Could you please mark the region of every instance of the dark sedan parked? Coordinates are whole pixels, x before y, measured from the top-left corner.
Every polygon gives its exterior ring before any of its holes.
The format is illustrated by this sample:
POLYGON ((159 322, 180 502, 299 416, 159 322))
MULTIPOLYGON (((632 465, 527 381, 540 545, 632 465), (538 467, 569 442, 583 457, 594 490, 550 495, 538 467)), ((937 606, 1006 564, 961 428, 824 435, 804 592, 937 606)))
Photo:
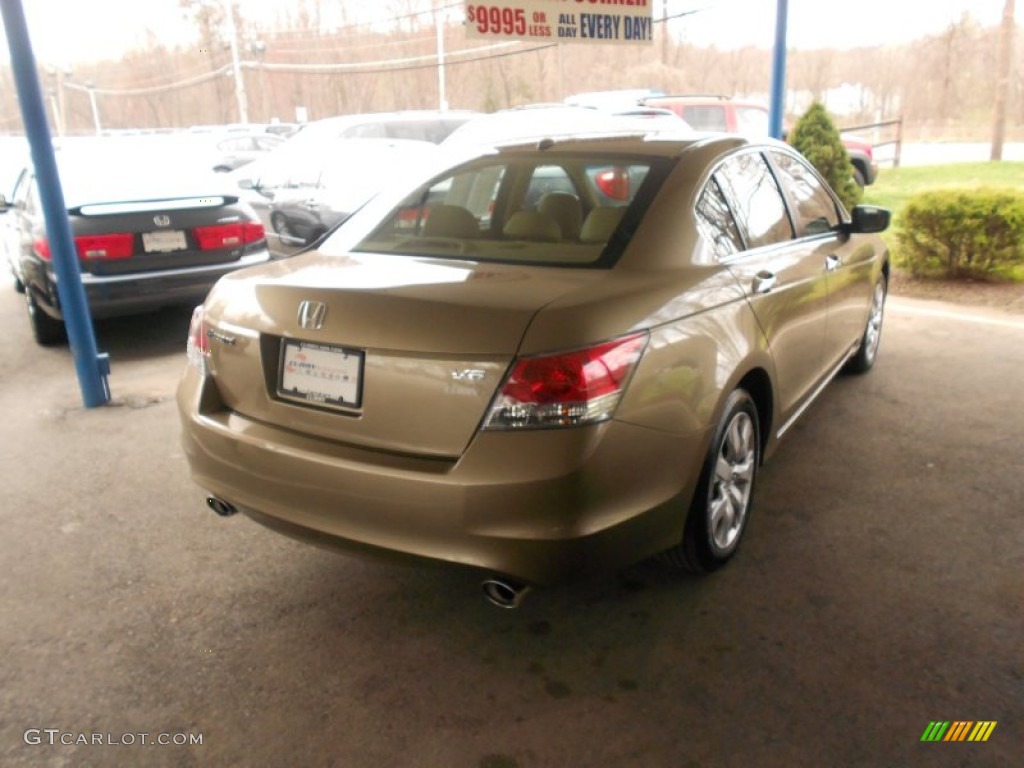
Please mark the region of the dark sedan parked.
POLYGON ((395 173, 381 173, 382 169, 401 169, 434 157, 439 151, 435 145, 427 141, 376 139, 344 139, 325 142, 315 154, 308 154, 315 162, 297 162, 287 184, 266 190, 273 196, 270 206, 270 224, 286 245, 305 246, 315 241, 350 215, 383 187, 395 173))
MULTIPOLYGON (((269 261, 264 228, 250 207, 220 190, 224 185, 208 171, 183 162, 173 144, 100 141, 59 150, 58 165, 73 236, 91 314, 96 317, 137 313, 169 305, 200 301, 219 277, 239 268, 269 261)), ((55 272, 33 168, 25 167, 20 174, 10 202, 0 196, 3 241, 16 289, 25 294, 28 315, 36 341, 45 345, 64 341, 65 331, 55 272)))

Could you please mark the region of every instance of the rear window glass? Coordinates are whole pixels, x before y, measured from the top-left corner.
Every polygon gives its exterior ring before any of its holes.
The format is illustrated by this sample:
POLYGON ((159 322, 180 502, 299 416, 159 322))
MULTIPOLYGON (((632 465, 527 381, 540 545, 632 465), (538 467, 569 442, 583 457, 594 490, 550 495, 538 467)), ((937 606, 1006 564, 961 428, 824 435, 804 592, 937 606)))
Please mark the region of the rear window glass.
POLYGON ((634 222, 638 221, 664 175, 667 162, 661 159, 608 156, 553 155, 549 152, 535 155, 489 155, 470 161, 419 186, 389 210, 367 211, 340 230, 320 248, 327 253, 353 251, 560 266, 605 266, 615 262, 634 222))
POLYGON ((771 152, 771 156, 779 173, 780 182, 789 191, 798 237, 813 236, 831 232, 839 225, 840 219, 835 202, 825 185, 807 164, 787 153, 779 152, 771 152))
POLYGON ((194 144, 169 137, 135 141, 107 139, 83 140, 55 153, 65 201, 69 208, 98 203, 151 200, 212 195, 237 196, 237 192, 223 174, 215 174, 206 159, 208 155, 196 153, 194 144))
POLYGON ((792 239, 793 233, 786 207, 775 179, 762 155, 756 152, 746 152, 727 159, 714 174, 714 178, 737 218, 739 226, 744 231, 747 248, 755 248, 775 244, 792 239))

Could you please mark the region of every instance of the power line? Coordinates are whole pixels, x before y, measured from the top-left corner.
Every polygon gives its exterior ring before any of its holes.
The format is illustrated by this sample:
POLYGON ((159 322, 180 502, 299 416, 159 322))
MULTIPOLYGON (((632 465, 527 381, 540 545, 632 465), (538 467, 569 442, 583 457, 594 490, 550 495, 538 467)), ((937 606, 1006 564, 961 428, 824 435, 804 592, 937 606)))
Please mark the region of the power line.
MULTIPOLYGON (((231 72, 232 64, 227 64, 215 70, 198 76, 162 85, 141 88, 117 89, 97 87, 91 89, 96 95, 117 96, 137 96, 165 92, 200 84, 220 78, 231 72)), ((84 90, 91 90, 81 86, 77 86, 84 90)))
MULTIPOLYGON (((418 56, 361 62, 351 62, 335 64, 293 64, 259 61, 240 61, 240 67, 248 70, 279 74, 325 75, 344 73, 373 74, 436 68, 438 64, 436 52, 418 56)), ((546 43, 520 49, 524 41, 511 40, 488 45, 446 53, 446 65, 454 66, 532 53, 556 47, 559 43, 546 43), (500 52, 479 56, 473 55, 490 51, 500 52)), ((227 64, 215 70, 171 83, 146 87, 125 89, 95 87, 91 90, 97 95, 120 96, 146 95, 180 89, 208 82, 231 72, 232 66, 227 64)), ((655 24, 699 13, 707 9, 701 8, 651 20, 655 24)), ((390 19, 392 21, 432 13, 432 10, 412 13, 390 19)), ((462 3, 452 3, 439 10, 462 6, 462 3)), ((307 54, 322 52, 312 48, 307 54)), ((349 47, 336 50, 353 50, 349 47)), ((354 26, 368 26, 364 23, 354 26)))
MULTIPOLYGON (((328 74, 353 71, 385 72, 420 67, 412 67, 408 65, 429 61, 435 63, 428 65, 436 68, 437 54, 431 53, 418 56, 367 62, 353 62, 334 64, 290 64, 248 61, 242 63, 243 68, 285 73, 328 74)), ((447 51, 445 58, 447 64, 453 63, 450 59, 484 51, 499 50, 520 46, 521 41, 509 41, 458 51, 447 51)), ((477 61, 492 57, 485 57, 472 59, 477 61)))
POLYGON ((307 56, 316 54, 349 52, 367 49, 379 49, 385 47, 395 47, 428 42, 432 45, 436 43, 436 36, 432 35, 401 40, 383 40, 357 45, 334 46, 327 48, 313 48, 309 47, 295 48, 279 48, 275 45, 272 50, 274 55, 290 55, 295 54, 307 56))

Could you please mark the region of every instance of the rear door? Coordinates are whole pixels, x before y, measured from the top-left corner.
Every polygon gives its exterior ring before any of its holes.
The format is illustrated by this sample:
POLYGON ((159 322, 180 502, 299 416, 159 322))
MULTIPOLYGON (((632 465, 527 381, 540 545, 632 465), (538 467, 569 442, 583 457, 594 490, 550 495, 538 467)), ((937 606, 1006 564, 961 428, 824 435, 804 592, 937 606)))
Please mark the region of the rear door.
POLYGON ((824 343, 828 308, 828 292, 823 254, 794 238, 793 226, 776 180, 762 154, 756 151, 744 151, 732 156, 719 166, 702 194, 698 210, 706 237, 711 223, 732 216, 735 231, 710 235, 725 263, 741 285, 766 337, 776 363, 777 391, 783 422, 798 409, 822 375, 824 343))

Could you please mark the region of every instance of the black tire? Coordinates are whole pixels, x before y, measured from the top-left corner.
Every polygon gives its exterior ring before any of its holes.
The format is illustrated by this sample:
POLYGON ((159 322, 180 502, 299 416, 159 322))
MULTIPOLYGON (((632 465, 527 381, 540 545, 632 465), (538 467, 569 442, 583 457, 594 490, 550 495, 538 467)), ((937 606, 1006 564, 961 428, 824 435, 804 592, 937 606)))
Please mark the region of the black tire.
POLYGON ((17 293, 24 294, 26 289, 24 284, 20 277, 12 271, 12 277, 13 285, 14 289, 17 293))
POLYGON ((276 212, 271 215, 271 228, 280 235, 290 237, 294 237, 287 219, 283 214, 276 212))
POLYGON ((723 566, 736 552, 746 529, 752 505, 754 486, 761 455, 759 416, 754 400, 747 391, 738 388, 729 396, 714 434, 687 517, 682 542, 663 554, 670 565, 691 572, 711 572, 723 566))
POLYGON ((858 167, 854 167, 853 174, 853 178, 858 187, 862 190, 866 187, 866 180, 864 175, 858 167))
POLYGON ((25 296, 27 312, 35 341, 42 346, 51 346, 63 343, 67 340, 66 329, 63 322, 53 318, 40 308, 32 295, 31 291, 25 290, 25 296))
POLYGON ((873 367, 877 358, 881 337, 884 318, 884 310, 887 293, 887 281, 885 275, 881 275, 876 284, 872 296, 872 303, 866 325, 857 352, 850 359, 844 368, 845 372, 856 374, 866 373, 873 367))

